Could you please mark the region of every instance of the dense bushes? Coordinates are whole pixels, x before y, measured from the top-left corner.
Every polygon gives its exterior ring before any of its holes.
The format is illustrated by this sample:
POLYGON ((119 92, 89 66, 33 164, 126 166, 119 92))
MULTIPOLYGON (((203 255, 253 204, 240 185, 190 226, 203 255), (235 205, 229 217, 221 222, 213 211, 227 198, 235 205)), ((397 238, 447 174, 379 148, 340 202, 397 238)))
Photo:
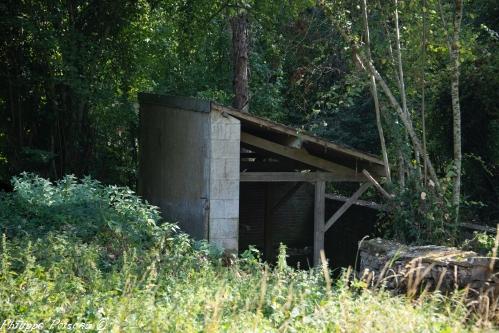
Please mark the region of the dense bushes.
POLYGON ((271 269, 259 261, 254 251, 247 251, 229 266, 215 250, 203 243, 194 244, 172 224, 160 222, 157 209, 145 204, 126 188, 106 187, 91 179, 76 180, 70 176, 54 184, 32 175, 25 174, 14 180, 14 193, 0 194, 0 226, 3 233, 0 249, 0 323, 8 331, 8 325, 42 325, 46 331, 66 331, 70 325, 78 331, 92 330, 139 332, 260 331, 410 332, 450 332, 471 329, 465 321, 468 314, 458 295, 448 298, 437 295, 415 302, 401 296, 394 297, 386 292, 369 290, 364 283, 341 278, 331 284, 320 271, 298 271, 287 266, 284 247, 280 254, 277 267, 271 269))
POLYGON ((185 234, 177 233, 178 226, 168 223, 160 223, 160 217, 157 208, 142 202, 130 189, 116 186, 104 186, 97 181, 86 177, 80 181, 69 175, 55 183, 31 174, 24 173, 19 177, 13 177, 14 192, 0 194, 0 228, 5 237, 11 242, 23 246, 30 243, 33 250, 37 255, 37 259, 50 264, 65 256, 70 257, 77 253, 88 255, 94 254, 93 258, 102 267, 110 267, 115 261, 123 260, 124 253, 132 250, 142 256, 147 255, 151 250, 168 244, 168 249, 175 247, 177 251, 192 250, 191 242, 185 234))
MULTIPOLYGON (((85 177, 81 182, 77 182, 74 176, 67 176, 54 184, 47 180, 31 174, 23 173, 20 178, 14 177, 13 182, 14 192, 2 196, 0 202, 1 208, 0 222, 6 234, 10 237, 17 236, 21 233, 43 235, 55 231, 78 237, 85 241, 90 242, 97 238, 103 242, 117 241, 121 246, 127 244, 136 246, 150 242, 157 234, 162 229, 156 225, 159 220, 159 213, 155 208, 145 204, 128 189, 114 186, 103 186, 97 181, 85 177)), ((172 228, 171 224, 164 227, 172 228)))

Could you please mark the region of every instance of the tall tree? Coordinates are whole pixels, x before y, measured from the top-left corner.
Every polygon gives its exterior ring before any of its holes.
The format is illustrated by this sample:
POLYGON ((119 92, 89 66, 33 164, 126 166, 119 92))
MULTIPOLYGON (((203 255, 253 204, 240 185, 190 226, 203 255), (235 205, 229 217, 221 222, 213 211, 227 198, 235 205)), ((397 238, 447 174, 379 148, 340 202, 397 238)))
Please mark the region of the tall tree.
POLYGON ((234 95, 233 106, 238 109, 244 112, 248 112, 249 93, 248 72, 248 19, 247 14, 243 9, 238 13, 231 17, 230 21, 232 32, 233 67, 233 85, 234 95))
MULTIPOLYGON (((387 178, 388 182, 391 182, 391 176, 389 162, 381 120, 380 109, 377 89, 376 82, 374 75, 370 74, 371 93, 373 97, 375 109, 376 117, 376 122, 379 136, 380 140, 381 148, 385 171, 387 178)), ((372 62, 372 59, 370 47, 370 33, 369 29, 368 18, 367 5, 366 0, 362 0, 364 19, 365 39, 367 55, 370 62, 372 62)))
MULTIPOLYGON (((394 0, 394 9, 395 31, 395 43, 397 54, 397 70, 398 84, 400 96, 402 103, 402 108, 407 117, 409 116, 407 105, 407 99, 405 87, 405 83, 403 67, 401 46, 400 37, 399 16, 398 5, 398 1, 394 0)), ((400 179, 399 179, 401 188, 405 188, 405 177, 406 167, 407 163, 404 155, 401 150, 399 153, 399 167, 400 179)), ((405 132, 406 139, 404 140, 408 142, 407 135, 407 129, 405 132)), ((416 151, 416 157, 418 154, 417 149, 416 151)))
POLYGON ((461 148, 461 114, 459 98, 459 92, 460 60, 459 56, 460 48, 459 39, 463 10, 463 0, 455 0, 455 8, 453 22, 453 32, 452 41, 450 47, 451 69, 452 70, 451 79, 451 92, 453 116, 453 146, 454 156, 455 172, 456 172, 453 191, 453 203, 455 206, 455 218, 457 223, 459 216, 460 196, 461 186, 462 153, 461 148))
MULTIPOLYGON (((426 118, 425 114, 426 102, 426 90, 425 73, 426 59, 427 37, 427 5, 426 0, 423 0, 422 7, 422 17, 423 21, 422 32, 422 55, 421 60, 422 64, 421 69, 421 83, 422 87, 421 92, 421 113, 422 133, 423 153, 427 154, 426 126, 426 118)), ((428 174, 426 159, 423 159, 424 163, 424 184, 427 185, 427 172, 428 174)))
POLYGON ((459 97, 460 60, 460 34, 463 11, 463 0, 454 0, 454 6, 452 28, 452 36, 447 33, 448 26, 445 17, 444 9, 441 0, 438 1, 440 11, 440 15, 445 32, 446 30, 447 43, 450 60, 451 84, 452 113, 453 139, 454 171, 455 172, 453 188, 453 203, 455 210, 455 217, 456 224, 459 220, 461 183, 462 165, 461 120, 461 113, 459 97))
MULTIPOLYGON (((352 51, 357 62, 368 74, 373 75, 392 106, 396 112, 406 130, 414 150, 424 157, 428 166, 430 175, 437 189, 440 190, 440 184, 435 169, 428 156, 429 155, 423 153, 423 148, 420 140, 415 130, 411 116, 407 111, 406 113, 395 97, 387 83, 371 61, 368 60, 362 53, 356 40, 350 30, 349 24, 340 18, 333 21, 338 31, 345 40, 351 47, 352 51)), ((332 15, 331 7, 322 3, 324 8, 329 15, 332 15)))

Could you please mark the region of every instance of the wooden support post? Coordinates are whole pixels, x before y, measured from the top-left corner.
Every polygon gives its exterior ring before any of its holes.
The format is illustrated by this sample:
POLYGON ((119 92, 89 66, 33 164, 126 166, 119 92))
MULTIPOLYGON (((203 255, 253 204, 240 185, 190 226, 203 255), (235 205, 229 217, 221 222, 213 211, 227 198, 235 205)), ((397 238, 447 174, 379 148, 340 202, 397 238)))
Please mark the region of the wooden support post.
POLYGON ((272 226, 272 205, 270 201, 270 188, 271 184, 267 183, 265 186, 265 204, 264 227, 264 253, 265 259, 269 264, 273 262, 274 257, 273 252, 272 226))
POLYGON ((371 185, 369 182, 366 182, 340 207, 328 221, 325 226, 325 231, 326 231, 345 213, 350 206, 352 206, 357 200, 371 185))
POLYGON ((324 250, 325 216, 325 181, 317 181, 315 184, 314 216, 314 234, 313 257, 314 265, 318 267, 321 263, 321 259, 320 254, 321 250, 324 250))

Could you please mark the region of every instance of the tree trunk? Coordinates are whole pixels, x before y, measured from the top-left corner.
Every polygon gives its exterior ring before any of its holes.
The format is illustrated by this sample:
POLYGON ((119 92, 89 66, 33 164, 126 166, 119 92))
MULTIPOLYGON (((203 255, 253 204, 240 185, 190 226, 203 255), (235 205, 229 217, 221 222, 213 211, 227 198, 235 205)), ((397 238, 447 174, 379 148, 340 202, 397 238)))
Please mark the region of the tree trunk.
POLYGON ((380 85, 383 91, 405 127, 413 145, 414 150, 417 150, 423 156, 426 161, 430 175, 437 189, 440 190, 440 186, 436 172, 427 154, 423 154, 423 149, 420 141, 414 129, 410 115, 404 112, 402 108, 394 96, 391 90, 388 86, 386 82, 371 62, 365 59, 359 51, 356 43, 347 33, 337 20, 333 20, 339 32, 342 36, 351 46, 358 64, 371 75, 373 75, 380 85))
POLYGON ((459 67, 460 63, 459 56, 460 47, 459 42, 459 36, 460 32, 463 8, 463 0, 455 0, 455 9, 453 27, 453 35, 450 53, 451 59, 451 66, 452 70, 451 79, 451 92, 453 116, 453 140, 455 172, 456 173, 453 190, 453 203, 455 207, 455 221, 458 222, 459 216, 460 195, 461 183, 462 154, 461 147, 461 115, 459 97, 459 67))
POLYGON ((405 160, 402 152, 400 149, 398 158, 399 174, 399 186, 402 191, 405 189, 405 177, 406 169, 405 160))
POLYGON ((440 189, 439 182, 434 168, 427 154, 423 154, 423 149, 420 141, 414 129, 411 118, 408 114, 404 112, 402 108, 392 93, 385 81, 379 73, 371 62, 365 61, 359 53, 356 53, 357 59, 362 66, 370 73, 374 75, 388 99, 397 113, 402 122, 406 129, 415 150, 419 151, 420 155, 424 157, 428 166, 428 170, 432 179, 434 182, 436 187, 440 189))
POLYGON ((397 54, 398 73, 399 79, 399 87, 401 98, 402 104, 402 108, 405 113, 408 113, 407 105, 407 101, 405 89, 405 85, 403 69, 402 60, 400 37, 399 21, 398 12, 398 1, 396 0, 394 1, 395 7, 394 15, 395 17, 395 26, 396 38, 395 38, 397 54))
POLYGON ((230 21, 232 32, 233 64, 233 86, 234 94, 233 107, 244 112, 248 112, 249 91, 248 78, 248 22, 246 13, 241 13, 231 18, 230 21))
MULTIPOLYGON (((395 10, 394 9, 395 27, 395 40, 397 55, 397 61, 398 83, 399 91, 401 98, 402 104, 402 108, 407 117, 410 117, 408 110, 407 103, 407 97, 405 87, 405 83, 403 67, 401 46, 400 37, 399 17, 398 12, 398 0, 394 0, 395 10)), ((400 167, 404 167, 400 172, 401 175, 405 175, 406 169, 404 168, 410 164, 405 162, 407 158, 401 151, 400 157, 401 159, 400 167)), ((419 153, 416 149, 415 151, 415 158, 417 162, 417 173, 421 180, 421 175, 419 167, 420 162, 419 153)), ((400 179, 400 184, 402 189, 405 187, 405 177, 400 179)), ((405 142, 409 141, 408 140, 408 135, 406 130, 405 135, 405 142)))
MULTIPOLYGON (((425 78, 426 54, 426 33, 427 28, 426 19, 426 10, 427 12, 426 0, 423 0, 423 14, 422 12, 423 20, 422 47, 422 71, 421 75, 422 91, 421 112, 422 130, 423 152, 425 154, 427 154, 426 135, 425 104, 425 90, 426 85, 425 78)), ((424 185, 427 186, 427 164, 424 158, 424 185)))
MULTIPOLYGON (((375 109, 377 127, 380 140, 382 155, 384 163, 385 172, 387 177, 388 182, 391 182, 391 175, 389 163, 385 141, 381 120, 380 111, 376 81, 374 75, 370 74, 371 88, 371 93, 373 97, 375 109)), ((370 46, 370 36, 368 20, 367 7, 366 0, 363 0, 364 23, 366 39, 366 47, 369 61, 372 61, 370 46)))

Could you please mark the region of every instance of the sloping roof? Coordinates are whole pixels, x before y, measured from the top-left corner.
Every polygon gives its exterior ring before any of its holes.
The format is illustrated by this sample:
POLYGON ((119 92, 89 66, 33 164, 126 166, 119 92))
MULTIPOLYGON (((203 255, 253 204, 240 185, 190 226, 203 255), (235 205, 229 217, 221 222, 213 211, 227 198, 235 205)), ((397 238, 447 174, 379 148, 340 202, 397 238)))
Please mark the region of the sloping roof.
POLYGON ((317 157, 343 165, 360 173, 363 169, 367 169, 375 176, 385 176, 383 161, 374 155, 345 146, 311 134, 301 130, 288 126, 260 117, 248 113, 244 113, 230 107, 223 106, 214 102, 185 97, 175 97, 142 93, 138 95, 140 104, 153 104, 201 112, 208 112, 212 111, 224 113, 238 119, 241 123, 241 131, 274 142, 287 142, 289 146, 298 145, 303 148, 310 154, 317 157))
POLYGON ((240 120, 243 133, 246 132, 274 141, 279 138, 281 142, 284 137, 290 142, 294 139, 311 154, 344 165, 360 172, 365 168, 373 172, 378 176, 385 176, 384 172, 383 161, 374 155, 332 142, 324 138, 318 137, 301 130, 262 118, 248 113, 244 113, 232 108, 212 103, 212 110, 222 112, 230 115, 240 120))

